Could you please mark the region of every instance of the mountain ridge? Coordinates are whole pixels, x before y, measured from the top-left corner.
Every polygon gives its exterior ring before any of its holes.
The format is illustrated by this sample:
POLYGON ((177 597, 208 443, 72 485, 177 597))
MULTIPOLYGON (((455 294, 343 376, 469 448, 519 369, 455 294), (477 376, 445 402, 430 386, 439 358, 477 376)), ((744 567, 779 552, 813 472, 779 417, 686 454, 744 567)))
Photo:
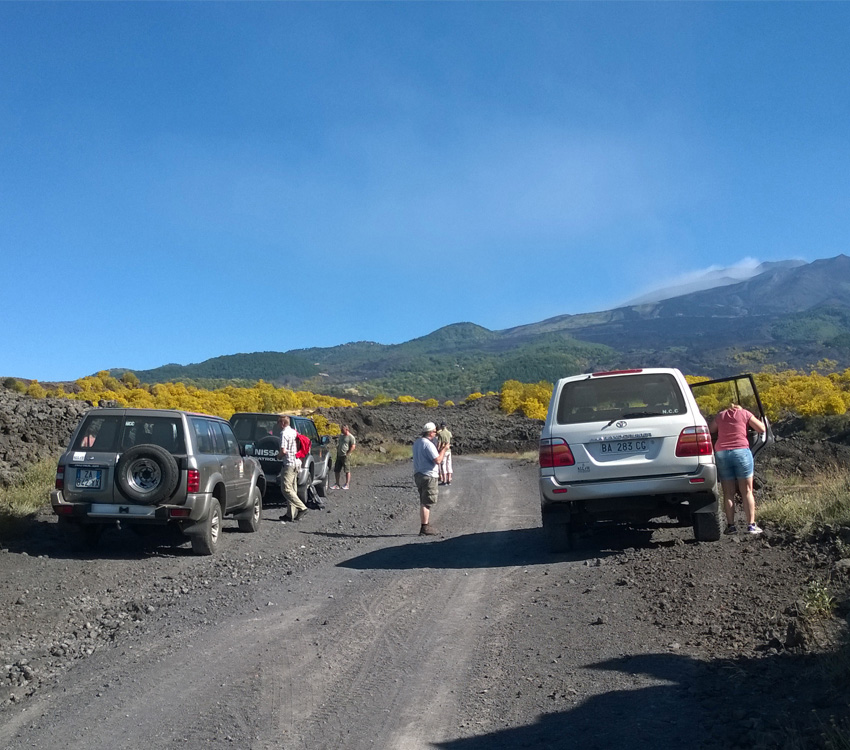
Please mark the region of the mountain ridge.
MULTIPOLYGON (((850 367, 850 257, 843 255, 806 263, 783 261, 761 265, 762 272, 743 280, 655 301, 597 312, 561 315, 537 322, 494 331, 471 322, 455 323, 403 343, 388 345, 364 341, 331 347, 226 355, 189 365, 172 365, 134 373, 144 382, 187 381, 202 383, 260 380, 317 392, 364 397, 377 395, 458 398, 476 391, 498 390, 506 379, 536 382, 594 369, 625 366, 677 366, 689 373, 719 377, 735 373, 746 367, 808 368, 827 358, 838 367, 850 367)), ((120 368, 112 371, 117 376, 126 371, 120 368)))

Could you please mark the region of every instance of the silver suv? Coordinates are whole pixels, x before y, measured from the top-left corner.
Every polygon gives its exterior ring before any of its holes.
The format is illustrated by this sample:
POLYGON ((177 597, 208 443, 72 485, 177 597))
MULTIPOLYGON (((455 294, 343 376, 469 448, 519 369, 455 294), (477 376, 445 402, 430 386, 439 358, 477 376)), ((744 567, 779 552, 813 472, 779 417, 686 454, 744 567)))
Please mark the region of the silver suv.
POLYGON ((173 524, 189 537, 195 554, 212 555, 218 547, 224 515, 232 515, 238 522, 240 531, 255 532, 259 527, 266 481, 258 461, 242 454, 229 422, 219 417, 173 410, 122 408, 97 408, 86 413, 72 436, 68 448, 59 460, 51 503, 60 522, 78 527, 87 543, 94 545, 106 526, 132 527, 141 531, 148 526, 173 524))
MULTIPOLYGON (((700 411, 696 397, 678 369, 656 368, 590 373, 556 381, 539 445, 539 487, 543 528, 551 551, 567 551, 571 546, 573 532, 596 520, 642 523, 666 515, 693 525, 695 538, 700 541, 717 541, 721 534, 722 505, 719 496, 712 442, 705 417, 700 411)), ((764 416, 751 376, 742 376, 699 384, 709 396, 713 387, 724 389, 723 398, 739 402, 763 420, 764 416)))

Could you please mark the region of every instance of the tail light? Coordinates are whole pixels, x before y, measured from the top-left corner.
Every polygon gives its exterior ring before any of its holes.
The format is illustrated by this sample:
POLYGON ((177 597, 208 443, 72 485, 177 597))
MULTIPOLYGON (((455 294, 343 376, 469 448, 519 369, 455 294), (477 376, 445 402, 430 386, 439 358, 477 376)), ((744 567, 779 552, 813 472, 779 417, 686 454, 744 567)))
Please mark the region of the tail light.
POLYGON ((58 465, 57 468, 55 478, 55 489, 60 490, 64 490, 64 475, 65 467, 62 465, 58 465))
POLYGON ((200 478, 199 471, 195 469, 189 469, 187 473, 187 493, 198 493, 200 490, 200 478))
POLYGON ((540 440, 539 449, 539 466, 542 468, 550 468, 575 465, 575 461, 572 453, 568 445, 564 439, 560 438, 545 438, 540 440))
POLYGON ((711 437, 707 426, 685 427, 680 434, 677 444, 675 454, 678 457, 690 457, 712 455, 712 446, 711 437))

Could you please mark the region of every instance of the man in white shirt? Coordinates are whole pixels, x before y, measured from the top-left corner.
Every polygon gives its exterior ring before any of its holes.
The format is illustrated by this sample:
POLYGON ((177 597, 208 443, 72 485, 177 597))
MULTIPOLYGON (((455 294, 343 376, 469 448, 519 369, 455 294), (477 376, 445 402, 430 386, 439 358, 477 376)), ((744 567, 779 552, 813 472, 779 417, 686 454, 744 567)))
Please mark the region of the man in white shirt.
POLYGON ((293 521, 297 520, 300 514, 306 513, 307 507, 297 495, 297 485, 298 463, 296 456, 298 448, 297 431, 290 426, 290 418, 284 415, 279 420, 279 424, 282 428, 281 433, 281 447, 279 456, 283 463, 280 475, 281 492, 289 505, 289 518, 293 521))
POLYGON ((433 535, 437 534, 429 524, 430 510, 437 500, 438 490, 439 467, 443 460, 446 452, 450 448, 446 443, 439 452, 433 442, 436 432, 436 426, 433 422, 429 422, 424 425, 422 435, 415 442, 413 446, 413 458, 414 478, 420 497, 420 518, 421 522, 420 535, 433 535))

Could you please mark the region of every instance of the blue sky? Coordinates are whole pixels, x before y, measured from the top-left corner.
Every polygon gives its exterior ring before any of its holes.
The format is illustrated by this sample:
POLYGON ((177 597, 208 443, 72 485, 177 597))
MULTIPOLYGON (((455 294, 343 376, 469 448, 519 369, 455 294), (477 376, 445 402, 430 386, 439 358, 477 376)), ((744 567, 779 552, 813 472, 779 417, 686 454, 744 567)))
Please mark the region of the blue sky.
POLYGON ((757 261, 829 258, 850 250, 850 3, 445 3, 155 3, 18 3, 0 2, 0 250, 5 277, 0 302, 0 376, 68 381, 110 367, 141 369, 241 352, 276 351, 357 341, 400 342, 467 320, 496 330, 564 314, 603 310, 708 268, 757 261))

